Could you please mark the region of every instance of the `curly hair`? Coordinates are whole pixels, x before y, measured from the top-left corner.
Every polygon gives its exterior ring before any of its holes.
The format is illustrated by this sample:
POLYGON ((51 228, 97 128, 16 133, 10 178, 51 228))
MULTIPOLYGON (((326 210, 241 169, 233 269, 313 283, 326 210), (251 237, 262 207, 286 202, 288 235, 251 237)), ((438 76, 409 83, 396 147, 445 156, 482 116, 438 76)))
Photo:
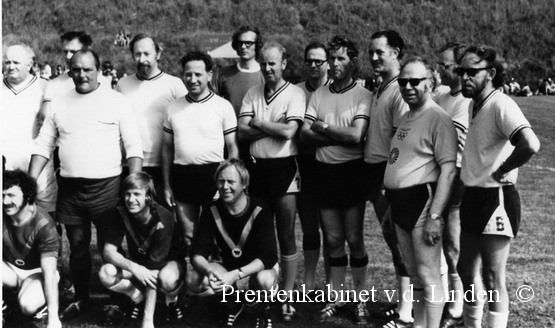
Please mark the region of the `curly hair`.
POLYGON ((495 75, 492 80, 492 84, 494 88, 498 88, 503 86, 504 82, 504 78, 503 76, 504 72, 504 68, 502 62, 499 57, 497 51, 493 47, 482 45, 475 45, 467 47, 461 57, 461 60, 468 54, 472 53, 479 57, 481 61, 486 61, 488 65, 487 66, 495 69, 496 71, 495 75))
POLYGON ((260 53, 263 46, 263 39, 261 34, 258 28, 253 26, 248 25, 240 27, 233 35, 232 38, 232 48, 237 52, 240 48, 239 42, 240 40, 239 39, 241 35, 247 32, 252 32, 256 34, 255 49, 255 53, 257 58, 258 57, 260 53))
POLYGON ((30 176, 26 173, 20 170, 8 170, 3 172, 3 190, 7 190, 14 186, 19 186, 22 191, 24 200, 28 204, 32 205, 35 203, 37 195, 37 189, 38 189, 36 180, 30 176))

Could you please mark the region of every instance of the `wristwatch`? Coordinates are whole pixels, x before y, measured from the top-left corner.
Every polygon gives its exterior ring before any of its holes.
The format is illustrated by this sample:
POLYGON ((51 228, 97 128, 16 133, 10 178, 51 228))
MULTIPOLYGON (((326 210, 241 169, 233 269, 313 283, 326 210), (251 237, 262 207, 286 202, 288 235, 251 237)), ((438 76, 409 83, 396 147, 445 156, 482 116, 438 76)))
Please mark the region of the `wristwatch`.
POLYGON ((242 270, 240 267, 238 270, 238 273, 239 279, 242 279, 246 277, 246 275, 242 270))
POLYGON ((440 220, 442 218, 441 215, 439 215, 434 213, 430 215, 431 219, 434 221, 440 220))
POLYGON ((322 131, 325 132, 329 126, 329 124, 328 123, 324 123, 322 127, 322 131))

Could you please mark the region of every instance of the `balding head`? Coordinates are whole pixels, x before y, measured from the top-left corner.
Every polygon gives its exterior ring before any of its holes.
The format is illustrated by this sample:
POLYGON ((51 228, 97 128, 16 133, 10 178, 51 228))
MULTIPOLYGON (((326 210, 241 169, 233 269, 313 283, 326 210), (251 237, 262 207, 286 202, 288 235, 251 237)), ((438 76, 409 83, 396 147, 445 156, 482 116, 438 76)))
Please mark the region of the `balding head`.
POLYGON ((3 56, 3 69, 6 79, 12 84, 18 84, 24 81, 29 77, 31 68, 33 64, 34 52, 28 45, 23 44, 19 44, 6 47, 3 56))

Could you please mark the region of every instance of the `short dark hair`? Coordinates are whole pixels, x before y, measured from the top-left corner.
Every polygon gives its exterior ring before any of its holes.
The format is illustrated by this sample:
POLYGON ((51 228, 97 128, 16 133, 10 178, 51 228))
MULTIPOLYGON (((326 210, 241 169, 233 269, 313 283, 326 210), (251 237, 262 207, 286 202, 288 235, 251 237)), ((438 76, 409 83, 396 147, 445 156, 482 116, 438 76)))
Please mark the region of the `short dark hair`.
POLYGON ((154 184, 153 179, 150 175, 145 172, 136 172, 131 174, 124 179, 122 183, 122 199, 124 196, 126 191, 133 189, 145 189, 146 193, 147 203, 151 209, 155 209, 157 205, 156 200, 156 192, 154 184))
POLYGON ((448 50, 452 50, 454 55, 455 61, 460 64, 461 57, 467 47, 467 45, 463 43, 457 42, 448 42, 439 49, 438 53, 442 53, 448 50))
POLYGON ((257 58, 258 57, 262 48, 263 44, 263 39, 259 29, 256 27, 248 25, 244 26, 242 26, 233 34, 232 39, 232 47, 236 52, 240 48, 239 43, 239 39, 241 35, 247 32, 252 32, 256 34, 255 49, 255 53, 257 58))
POLYGON ((19 186, 22 191, 24 200, 28 204, 32 205, 35 203, 38 189, 36 180, 26 173, 20 170, 8 170, 3 172, 3 190, 6 190, 14 186, 19 186))
POLYGON ((503 86, 504 82, 504 78, 503 76, 504 72, 504 68, 501 60, 498 55, 498 52, 492 47, 484 45, 472 45, 467 48, 461 56, 461 60, 468 54, 472 53, 479 57, 481 61, 486 61, 489 67, 494 68, 496 71, 495 75, 492 80, 492 84, 494 88, 498 88, 503 86))
POLYGON ((155 41, 153 37, 148 34, 142 33, 135 35, 129 44, 129 49, 133 57, 134 50, 134 46, 138 41, 149 38, 153 41, 155 48, 156 53, 160 53, 163 49, 160 44, 155 41))
POLYGON ((306 46, 304 52, 304 57, 306 60, 306 57, 309 51, 313 49, 323 49, 327 57, 327 50, 326 45, 321 42, 317 41, 313 41, 306 46))
POLYGON ((100 59, 97 53, 91 49, 85 48, 83 48, 75 53, 73 57, 71 58, 70 63, 70 70, 73 63, 75 57, 79 54, 91 54, 93 57, 95 61, 95 66, 98 71, 100 68, 100 59))
POLYGON ((331 51, 335 51, 342 47, 346 48, 347 52, 347 54, 351 60, 356 57, 358 57, 359 53, 356 43, 348 39, 344 36, 334 36, 329 42, 327 48, 327 53, 328 57, 331 51))
POLYGON ((371 40, 377 39, 382 37, 386 37, 387 43, 390 47, 397 48, 399 51, 397 58, 400 59, 402 58, 403 52, 405 45, 404 41, 398 32, 394 30, 383 30, 385 31, 380 31, 376 32, 371 36, 371 40))
POLYGON ((205 65, 206 71, 209 72, 212 70, 213 66, 213 62, 211 56, 206 53, 207 52, 197 51, 192 51, 187 53, 180 59, 180 63, 183 70, 184 69, 186 64, 191 61, 203 61, 205 65))
POLYGON ((250 175, 248 171, 244 162, 239 159, 231 158, 226 160, 219 165, 216 170, 214 174, 214 179, 217 184, 218 177, 223 170, 229 167, 235 167, 241 179, 242 184, 248 189, 250 181, 250 175))
POLYGON ((87 48, 91 46, 93 41, 92 42, 92 37, 87 33, 83 31, 71 31, 64 33, 60 38, 62 43, 63 42, 67 41, 67 42, 71 41, 78 38, 79 42, 83 45, 83 48, 87 48))

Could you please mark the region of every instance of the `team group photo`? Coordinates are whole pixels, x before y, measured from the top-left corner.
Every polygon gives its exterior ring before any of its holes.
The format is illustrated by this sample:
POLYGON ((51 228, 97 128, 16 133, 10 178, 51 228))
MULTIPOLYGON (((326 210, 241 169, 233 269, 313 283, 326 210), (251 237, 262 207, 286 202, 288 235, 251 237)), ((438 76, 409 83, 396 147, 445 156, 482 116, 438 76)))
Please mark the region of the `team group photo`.
POLYGON ((345 4, 341 1, 257 3, 246 1, 122 2, 92 1, 80 9, 64 3, 39 2, 40 20, 31 3, 3 3, 1 120, 2 186, 2 327, 265 327, 346 326, 391 328, 510 327, 548 327, 554 324, 555 287, 554 154, 550 133, 555 122, 555 102, 549 92, 555 62, 539 50, 522 51, 517 38, 535 28, 517 17, 542 16, 541 4, 528 11, 520 4, 495 1, 487 6, 496 22, 516 29, 498 33, 479 26, 492 23, 488 17, 464 18, 469 10, 481 10, 481 4, 449 5, 449 1, 400 1, 345 4), (219 19, 210 33, 202 32, 198 22, 209 21, 209 12, 219 19), (409 24, 425 24, 427 33, 419 29, 409 24), (506 11, 506 21, 496 14, 506 11))

